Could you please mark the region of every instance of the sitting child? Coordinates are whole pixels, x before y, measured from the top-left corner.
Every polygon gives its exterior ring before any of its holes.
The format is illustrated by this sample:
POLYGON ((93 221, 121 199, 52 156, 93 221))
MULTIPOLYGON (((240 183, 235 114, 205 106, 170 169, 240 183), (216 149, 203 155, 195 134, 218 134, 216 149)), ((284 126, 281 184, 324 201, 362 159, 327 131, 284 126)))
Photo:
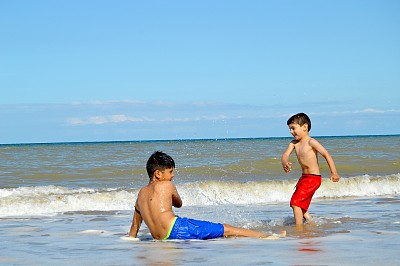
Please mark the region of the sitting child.
MULTIPOLYGON (((226 224, 214 223, 210 222, 178 217, 172 212, 172 206, 179 208, 182 206, 182 201, 176 187, 172 182, 174 175, 175 162, 169 155, 158 151, 151 155, 147 163, 146 168, 150 179, 149 184, 140 190, 138 196, 135 206, 135 210, 129 235, 132 238, 136 238, 143 219, 149 229, 152 237, 158 240, 175 239, 208 239, 233 236, 236 237, 240 236, 247 237, 274 239, 279 238, 275 235, 269 236, 263 233, 236 227, 226 224)), ((281 235, 287 235, 284 230, 281 235)))

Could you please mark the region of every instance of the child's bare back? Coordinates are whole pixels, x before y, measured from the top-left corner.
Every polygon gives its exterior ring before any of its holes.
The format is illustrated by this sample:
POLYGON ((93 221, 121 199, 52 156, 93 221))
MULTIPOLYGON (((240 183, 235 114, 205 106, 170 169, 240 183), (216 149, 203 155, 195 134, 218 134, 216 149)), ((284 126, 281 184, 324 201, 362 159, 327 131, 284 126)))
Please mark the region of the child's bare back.
POLYGON ((139 193, 135 208, 141 215, 143 219, 148 227, 154 239, 162 239, 166 236, 175 216, 172 210, 173 199, 174 191, 176 191, 176 187, 171 181, 167 181, 159 182, 153 181, 155 182, 150 182, 147 186, 142 188, 139 193))

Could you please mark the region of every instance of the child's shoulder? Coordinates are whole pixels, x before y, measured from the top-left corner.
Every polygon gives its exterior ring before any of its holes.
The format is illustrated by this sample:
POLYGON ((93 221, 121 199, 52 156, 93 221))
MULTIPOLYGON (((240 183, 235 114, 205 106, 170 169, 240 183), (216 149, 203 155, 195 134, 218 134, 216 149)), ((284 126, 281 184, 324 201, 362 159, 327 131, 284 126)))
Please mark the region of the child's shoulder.
POLYGON ((318 140, 314 139, 316 138, 310 137, 309 136, 308 142, 311 144, 315 143, 319 143, 318 140))
POLYGON ((154 184, 155 188, 158 189, 168 189, 175 188, 175 186, 172 181, 168 181, 164 180, 166 181, 159 181, 154 184))
POLYGON ((308 142, 310 146, 313 146, 311 147, 316 148, 318 145, 319 147, 323 145, 317 140, 313 138, 310 138, 308 142))

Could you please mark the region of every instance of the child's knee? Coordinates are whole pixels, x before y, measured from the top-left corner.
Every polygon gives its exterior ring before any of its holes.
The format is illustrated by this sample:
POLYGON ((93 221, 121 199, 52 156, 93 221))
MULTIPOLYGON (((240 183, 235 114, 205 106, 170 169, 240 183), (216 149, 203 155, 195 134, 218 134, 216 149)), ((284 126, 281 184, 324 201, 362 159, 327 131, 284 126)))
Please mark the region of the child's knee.
POLYGON ((300 207, 293 204, 291 204, 290 207, 294 210, 302 209, 300 207))

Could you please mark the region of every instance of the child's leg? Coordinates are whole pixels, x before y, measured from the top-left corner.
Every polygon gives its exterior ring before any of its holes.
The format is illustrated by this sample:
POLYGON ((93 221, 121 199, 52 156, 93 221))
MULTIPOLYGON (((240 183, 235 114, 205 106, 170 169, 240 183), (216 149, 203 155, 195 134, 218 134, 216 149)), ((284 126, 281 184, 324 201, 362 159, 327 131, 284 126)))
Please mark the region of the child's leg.
POLYGON ((247 229, 234 227, 228 224, 223 224, 224 228, 224 235, 225 237, 229 237, 234 236, 232 237, 239 236, 245 237, 264 238, 268 236, 264 234, 263 233, 250 230, 247 229))
POLYGON ((308 221, 312 221, 313 220, 311 215, 310 215, 308 211, 306 211, 303 216, 304 216, 305 220, 308 221))
POLYGON ((292 206, 295 222, 296 225, 302 225, 303 223, 303 218, 305 214, 301 208, 297 206, 291 205, 291 208, 292 206))
POLYGON ((274 234, 270 236, 267 235, 263 233, 250 230, 247 229, 234 227, 228 224, 223 224, 224 228, 224 236, 227 237, 251 237, 258 238, 273 239, 277 239, 280 237, 285 237, 286 235, 286 231, 282 230, 281 234, 278 235, 274 234))
POLYGON ((304 217, 307 223, 313 225, 317 225, 313 218, 309 213, 307 210, 304 214, 304 217))

